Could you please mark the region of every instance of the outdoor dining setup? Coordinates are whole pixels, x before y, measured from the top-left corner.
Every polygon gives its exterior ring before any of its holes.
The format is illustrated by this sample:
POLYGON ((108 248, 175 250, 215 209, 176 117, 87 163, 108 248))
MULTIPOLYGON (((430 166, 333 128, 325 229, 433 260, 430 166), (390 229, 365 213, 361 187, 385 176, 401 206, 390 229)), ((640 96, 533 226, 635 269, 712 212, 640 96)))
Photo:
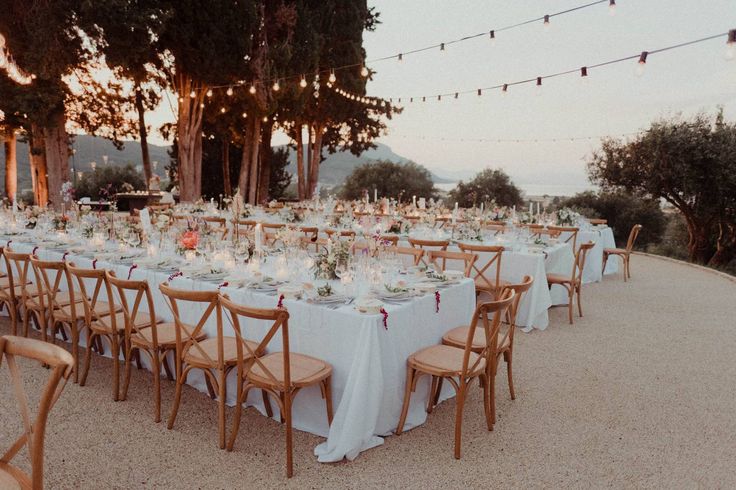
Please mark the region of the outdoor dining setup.
POLYGON ((78 386, 85 386, 94 355, 114 358, 108 380, 113 400, 123 402, 130 392, 143 390, 131 377, 132 369, 147 369, 153 378, 149 418, 175 431, 177 414, 189 410, 185 383, 211 396, 217 415, 218 448, 231 451, 250 428, 240 422, 246 406, 283 423, 286 442, 286 474, 293 475, 292 429, 305 431, 325 438, 313 451, 320 462, 350 461, 366 450, 383 444, 383 438, 422 425, 438 403, 457 396, 454 456, 462 456, 462 414, 467 391, 480 386, 488 431, 497 423, 495 396, 515 397, 512 364, 525 361, 514 357, 514 336, 548 328, 550 307, 559 306, 569 309, 569 323, 597 305, 585 303, 585 285, 617 273, 622 262, 629 278, 629 256, 638 227, 624 250, 616 248, 611 230, 602 220, 588 219, 568 209, 551 212, 490 206, 465 209, 423 199, 402 203, 389 199, 350 201, 317 198, 288 204, 274 201, 260 206, 246 205, 238 193, 230 200, 149 206, 129 214, 97 209, 71 201, 60 212, 35 207, 3 209, 0 221, 2 256, 0 302, 16 337, 40 337, 39 342, 61 346, 71 371, 64 374, 78 386), (161 384, 176 386, 173 404, 162 403, 161 384), (505 367, 507 382, 497 384, 497 373, 505 367), (227 406, 236 408, 228 421, 227 406))

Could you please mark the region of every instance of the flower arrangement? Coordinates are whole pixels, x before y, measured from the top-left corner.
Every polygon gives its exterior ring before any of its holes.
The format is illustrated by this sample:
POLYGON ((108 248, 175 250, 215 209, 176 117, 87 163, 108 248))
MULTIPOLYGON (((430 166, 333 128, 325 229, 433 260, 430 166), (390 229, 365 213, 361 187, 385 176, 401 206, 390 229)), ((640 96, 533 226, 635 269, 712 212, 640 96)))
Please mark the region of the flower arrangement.
POLYGON ((479 220, 470 220, 457 226, 457 237, 462 240, 470 240, 483 241, 482 229, 479 220))
POLYGON ((519 223, 524 224, 529 224, 534 223, 535 220, 533 215, 527 212, 523 212, 521 213, 517 213, 519 223))
POLYGON ((301 242, 302 232, 296 228, 292 226, 282 226, 277 232, 276 235, 276 241, 279 241, 287 248, 299 246, 301 242))
POLYGON ((566 226, 570 226, 576 223, 580 217, 579 213, 576 212, 569 208, 561 208, 556 211, 556 217, 558 225, 566 226))
POLYGON ((140 222, 118 221, 115 232, 118 240, 130 246, 137 246, 144 242, 145 238, 145 233, 140 222))
POLYGON ((324 285, 318 288, 317 289, 317 294, 321 297, 328 297, 332 295, 333 293, 332 287, 329 283, 325 283, 324 285))
POLYGON ((70 220, 68 216, 64 214, 55 215, 52 219, 52 225, 55 231, 66 231, 70 220))
POLYGON ((495 221, 503 221, 507 220, 510 216, 509 210, 507 207, 503 207, 493 206, 490 211, 487 215, 488 219, 495 221))
POLYGON ((255 249, 255 245, 254 241, 250 239, 246 236, 241 236, 235 245, 234 252, 236 256, 241 257, 246 261, 250 260, 254 253, 255 249))
POLYGON ((171 225, 172 221, 172 216, 165 211, 157 214, 153 222, 154 227, 160 232, 164 232, 168 230, 171 225))
POLYGON ((26 229, 33 229, 37 226, 38 219, 43 212, 43 209, 38 206, 30 206, 25 208, 26 224, 26 229))
POLYGON ((387 231, 388 233, 399 234, 402 232, 402 222, 400 221, 393 221, 389 226, 387 231))
POLYGON ((182 233, 177 243, 176 251, 182 256, 186 251, 191 250, 196 251, 199 243, 199 233, 193 230, 189 230, 182 233))
POLYGON ((82 237, 89 239, 93 238, 95 229, 99 222, 99 220, 94 214, 89 213, 82 215, 80 222, 80 228, 82 237))
POLYGON ((294 212, 290 207, 283 207, 278 213, 281 218, 284 222, 291 223, 299 221, 297 216, 294 212))
POLYGON ((61 191, 62 200, 66 203, 71 202, 74 196, 74 189, 71 182, 67 181, 62 184, 60 193, 61 191))
POLYGON ((316 258, 313 270, 316 278, 328 280, 337 278, 335 271, 338 263, 342 262, 346 263, 350 258, 350 242, 346 241, 339 241, 332 244, 327 251, 320 252, 316 258))

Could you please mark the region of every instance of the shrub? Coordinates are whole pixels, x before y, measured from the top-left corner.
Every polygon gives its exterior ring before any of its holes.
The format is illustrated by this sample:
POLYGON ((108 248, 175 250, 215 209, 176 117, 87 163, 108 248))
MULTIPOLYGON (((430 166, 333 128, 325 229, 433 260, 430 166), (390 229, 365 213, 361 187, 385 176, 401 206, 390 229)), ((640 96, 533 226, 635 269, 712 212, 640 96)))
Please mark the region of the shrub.
POLYGON ((456 187, 448 195, 447 202, 449 206, 454 206, 456 201, 461 207, 469 207, 478 206, 482 203, 488 204, 492 201, 501 206, 522 206, 523 202, 520 191, 503 170, 489 168, 480 172, 470 181, 466 183, 460 181, 456 187))
POLYGON ((437 193, 432 180, 430 172, 424 167, 413 162, 402 164, 389 161, 378 161, 358 166, 347 178, 340 192, 341 197, 345 199, 361 199, 366 191, 372 200, 375 188, 380 197, 388 197, 397 198, 401 195, 404 202, 413 196, 431 198, 436 197, 437 193))
POLYGON ((85 173, 83 177, 77 184, 75 191, 75 198, 89 197, 93 200, 100 200, 100 189, 105 188, 110 184, 110 193, 113 194, 130 190, 145 190, 145 183, 142 175, 135 170, 131 164, 124 166, 109 166, 102 168, 98 168, 93 172, 85 173))

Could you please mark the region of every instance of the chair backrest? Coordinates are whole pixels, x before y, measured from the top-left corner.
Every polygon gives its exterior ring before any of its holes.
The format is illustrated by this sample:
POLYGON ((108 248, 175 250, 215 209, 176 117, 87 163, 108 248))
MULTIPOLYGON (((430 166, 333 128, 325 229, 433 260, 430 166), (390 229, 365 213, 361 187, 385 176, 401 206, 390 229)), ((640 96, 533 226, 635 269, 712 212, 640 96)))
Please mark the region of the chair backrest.
POLYGON ((76 322, 81 316, 83 309, 75 300, 75 290, 65 262, 63 261, 42 261, 31 255, 30 261, 34 271, 35 278, 35 282, 39 292, 39 302, 42 308, 48 309, 49 313, 61 307, 57 300, 57 296, 60 291, 60 286, 65 283, 69 298, 69 309, 72 322, 76 322))
POLYGON ((242 227, 248 230, 250 230, 254 229, 257 223, 257 221, 253 220, 244 220, 238 219, 233 221, 235 225, 236 224, 240 227, 242 227))
POLYGON ((607 223, 607 219, 603 219, 593 218, 588 220, 591 225, 606 225, 607 223))
POLYGON ((0 458, 0 464, 7 465, 30 480, 31 488, 41 490, 43 485, 44 438, 49 413, 61 394, 74 368, 73 356, 61 347, 35 339, 12 336, 0 337, 0 368, 4 357, 7 362, 14 392, 18 405, 24 429, 23 433, 0 458), (36 413, 35 422, 32 418, 27 394, 24 388, 20 371, 16 362, 17 357, 38 361, 50 367, 48 380, 42 392, 36 413), (30 478, 15 466, 11 466, 11 462, 25 444, 28 448, 31 470, 30 478))
POLYGON ((112 328, 112 331, 117 331, 116 318, 114 305, 111 299, 112 295, 112 291, 104 269, 89 269, 79 268, 72 262, 67 265, 68 272, 77 280, 78 287, 84 307, 85 318, 85 322, 88 326, 95 316, 95 311, 99 311, 97 307, 102 297, 101 292, 108 300, 108 309, 109 317, 105 318, 102 316, 96 320, 112 328), (87 281, 93 284, 92 295, 88 294, 87 281))
POLYGON ((6 247, 0 247, 0 252, 4 259, 7 276, 7 282, 8 280, 7 288, 0 292, 0 296, 7 295, 7 300, 10 300, 11 305, 15 305, 17 300, 16 295, 16 286, 21 285, 22 289, 25 289, 24 284, 25 284, 23 270, 22 268, 14 272, 11 264, 11 260, 8 255, 12 252, 6 247))
POLYGON ((269 230, 273 232, 275 232, 282 228, 286 226, 284 223, 262 223, 262 227, 264 231, 265 232, 269 230))
POLYGON ((394 253, 398 255, 404 255, 412 257, 413 263, 416 266, 420 264, 425 253, 424 249, 418 248, 405 247, 395 246, 386 246, 382 249, 389 253, 394 253))
POLYGON ((468 336, 465 343, 462 372, 464 377, 471 373, 476 371, 480 362, 484 357, 489 363, 496 352, 498 345, 498 334, 500 329, 501 319, 506 316, 507 311, 513 300, 516 293, 512 290, 505 290, 498 300, 479 304, 475 309, 471 323, 468 329, 468 336), (470 364, 470 357, 477 328, 483 328, 485 335, 486 345, 474 363, 470 364), (489 319, 489 313, 493 317, 489 319))
POLYGON ((326 229, 325 232, 329 238, 333 240, 343 238, 351 239, 355 239, 356 232, 352 230, 344 230, 326 229))
POLYGON ((513 345, 514 332, 516 328, 516 319, 520 303, 524 294, 532 287, 534 281, 534 277, 526 275, 523 279, 521 283, 515 284, 508 284, 504 286, 504 290, 513 290, 515 293, 514 299, 508 311, 507 320, 509 327, 502 339, 499 341, 499 345, 503 344, 507 337, 509 340, 509 345, 513 345))
POLYGON ((554 226, 549 226, 548 230, 559 232, 559 234, 564 233, 571 233, 565 240, 566 243, 571 243, 573 251, 574 253, 576 249, 577 236, 580 229, 576 227, 554 226))
POLYGON ((483 222, 483 226, 500 226, 505 227, 506 225, 507 224, 503 221, 493 220, 487 220, 483 222))
POLYGON ((300 237, 300 242, 303 249, 309 250, 311 246, 315 249, 313 250, 318 253, 321 249, 326 250, 328 245, 328 238, 321 238, 314 235, 304 235, 300 237))
POLYGON ((632 228, 630 232, 629 237, 627 241, 626 249, 629 254, 632 250, 639 233, 643 226, 639 224, 635 224, 632 228))
POLYGON ((267 351, 269 343, 280 330, 281 336, 281 348, 283 356, 283 377, 284 387, 291 386, 290 367, 290 352, 288 326, 289 313, 284 308, 268 309, 254 308, 237 304, 231 301, 227 295, 220 295, 219 300, 222 307, 227 312, 225 315, 235 334, 237 341, 237 352, 239 375, 243 375, 242 369, 249 369, 251 365, 257 364, 265 376, 270 378, 273 383, 278 384, 278 379, 259 359, 267 351), (245 340, 249 337, 246 330, 248 321, 265 321, 273 322, 254 350, 245 340), (244 360, 248 356, 252 363, 245 367, 244 360), (241 323, 241 319, 248 320, 241 323))
POLYGON ((475 275, 476 284, 485 285, 495 290, 498 288, 500 282, 502 255, 505 250, 504 246, 488 246, 462 243, 458 243, 458 247, 464 252, 470 252, 478 254, 483 253, 491 254, 490 258, 483 264, 473 264, 473 268, 475 275), (495 277, 489 278, 487 274, 489 268, 495 264, 495 277))
MULTIPOLYGON (((144 301, 147 307, 149 316, 152 320, 150 326, 145 326, 151 334, 152 343, 154 349, 158 349, 158 337, 155 307, 152 294, 147 280, 129 280, 117 278, 114 271, 106 271, 106 279, 111 288, 115 288, 124 315, 125 321, 126 337, 128 338, 133 333, 141 334, 140 330, 136 321, 140 312, 140 308, 144 301), (128 300, 127 292, 135 295, 132 304, 128 300)), ((108 300, 112 306, 113 300, 111 295, 108 300)))
POLYGON ((161 283, 159 287, 174 317, 177 355, 177 376, 181 368, 180 361, 184 353, 190 349, 194 349, 205 359, 210 363, 224 370, 224 349, 222 331, 222 318, 217 291, 196 291, 176 289, 171 287, 168 283, 161 283), (203 328, 214 311, 216 315, 216 323, 218 359, 214 361, 199 344, 197 340, 201 335, 203 328), (198 303, 206 305, 205 309, 197 323, 192 327, 182 320, 179 307, 179 302, 198 303), (182 332, 186 334, 186 341, 183 341, 182 332))
POLYGON ((469 278, 475 263, 478 258, 478 255, 474 253, 448 251, 444 250, 430 250, 427 254, 429 261, 444 272, 447 266, 447 261, 462 261, 464 266, 463 270, 464 276, 469 278))
POLYGON ((399 237, 398 235, 380 235, 380 240, 384 243, 388 244, 389 242, 392 246, 396 246, 398 245, 399 237))
POLYGON ((415 248, 419 248, 427 250, 437 249, 442 250, 446 250, 449 245, 449 240, 433 240, 423 239, 409 238, 408 241, 411 246, 415 248))
POLYGON ((595 243, 592 241, 581 245, 579 249, 575 254, 575 260, 573 266, 572 275, 571 279, 573 284, 577 281, 582 281, 582 277, 585 264, 586 258, 588 251, 594 247, 595 243))
POLYGON ((208 216, 208 217, 201 218, 208 228, 214 232, 220 233, 223 240, 227 237, 228 231, 226 218, 222 217, 208 216))
POLYGON ((500 234, 504 234, 506 232, 506 228, 505 224, 485 224, 484 226, 483 224, 483 229, 494 233, 494 237, 500 234))

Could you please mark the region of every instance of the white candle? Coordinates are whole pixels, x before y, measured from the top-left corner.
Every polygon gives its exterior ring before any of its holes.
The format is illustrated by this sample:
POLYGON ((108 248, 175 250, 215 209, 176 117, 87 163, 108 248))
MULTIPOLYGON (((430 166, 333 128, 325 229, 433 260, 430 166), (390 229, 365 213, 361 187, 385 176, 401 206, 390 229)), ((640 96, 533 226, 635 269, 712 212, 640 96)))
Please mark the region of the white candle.
POLYGON ((482 214, 484 210, 484 204, 482 201, 480 209, 481 213, 482 214))
POLYGON ((537 202, 537 215, 541 214, 540 213, 540 202, 537 202))
POLYGON ((413 206, 416 207, 416 197, 414 194, 413 199, 413 206))
POLYGON ((529 207, 529 214, 532 215, 533 215, 533 202, 530 202, 529 207))
POLYGON ((257 251, 261 251, 262 247, 262 227, 261 223, 257 223, 255 227, 255 250, 257 251))
POLYGON ((374 188, 374 202, 378 203, 377 192, 377 188, 374 188))
POLYGON ((458 208, 458 202, 456 202, 455 205, 455 209, 457 212, 458 208))

